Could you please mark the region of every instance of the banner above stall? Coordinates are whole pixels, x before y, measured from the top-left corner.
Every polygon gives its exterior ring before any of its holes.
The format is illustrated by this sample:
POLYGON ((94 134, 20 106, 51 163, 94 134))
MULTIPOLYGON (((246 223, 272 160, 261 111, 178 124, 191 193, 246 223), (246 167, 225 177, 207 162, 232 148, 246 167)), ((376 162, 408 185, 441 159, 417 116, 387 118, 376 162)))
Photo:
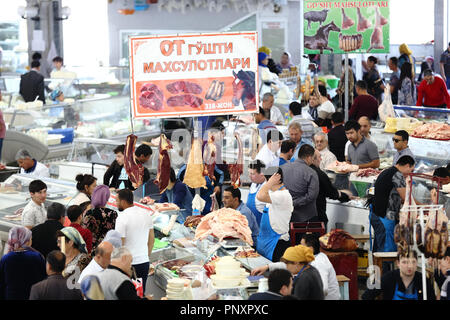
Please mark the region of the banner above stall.
POLYGON ((137 118, 195 117, 200 116, 250 113, 257 112, 258 98, 257 80, 258 75, 257 36, 256 32, 239 33, 193 34, 162 36, 138 36, 129 38, 130 66, 130 78, 132 109, 132 117, 137 118))
POLYGON ((389 37, 389 1, 361 1, 339 0, 304 0, 304 53, 309 54, 377 53, 389 53, 389 48, 390 44, 389 37))

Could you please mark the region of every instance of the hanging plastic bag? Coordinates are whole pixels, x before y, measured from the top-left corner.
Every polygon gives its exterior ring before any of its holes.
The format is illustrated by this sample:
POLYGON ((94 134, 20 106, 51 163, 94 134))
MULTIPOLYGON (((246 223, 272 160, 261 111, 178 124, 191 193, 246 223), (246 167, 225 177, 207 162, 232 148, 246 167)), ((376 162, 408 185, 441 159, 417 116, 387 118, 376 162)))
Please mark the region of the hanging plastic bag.
POLYGON ((386 122, 386 119, 390 117, 391 118, 395 118, 395 114, 391 97, 390 89, 390 85, 386 84, 384 92, 384 99, 382 103, 380 105, 378 109, 379 117, 381 121, 386 122))

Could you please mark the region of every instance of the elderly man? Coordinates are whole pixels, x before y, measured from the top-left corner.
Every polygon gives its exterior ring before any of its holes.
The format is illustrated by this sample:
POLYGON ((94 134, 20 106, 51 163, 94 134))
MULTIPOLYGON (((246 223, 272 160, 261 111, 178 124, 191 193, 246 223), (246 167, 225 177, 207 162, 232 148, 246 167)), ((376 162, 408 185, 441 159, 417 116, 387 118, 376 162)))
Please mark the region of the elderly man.
POLYGON ((114 248, 114 249, 111 255, 111 264, 104 270, 95 274, 98 278, 106 300, 140 300, 133 283, 131 280, 132 272, 132 265, 133 257, 129 250, 126 247, 114 248))
POLYGON ((361 169, 370 168, 377 169, 380 165, 380 158, 378 153, 378 149, 376 144, 364 137, 361 132, 361 125, 357 122, 353 120, 349 120, 345 125, 344 130, 345 128, 346 135, 351 144, 349 146, 348 151, 347 162, 356 165, 361 169))
POLYGON ((316 200, 319 193, 319 182, 317 174, 310 166, 313 162, 315 149, 309 145, 303 145, 299 151, 297 160, 286 164, 281 167, 283 171, 283 181, 285 186, 292 195, 294 208, 291 220, 293 222, 300 222, 319 221, 318 219, 316 205, 316 200))
POLYGON ((321 155, 320 168, 321 170, 325 170, 326 167, 337 160, 336 156, 328 149, 328 141, 327 136, 323 132, 319 132, 314 135, 314 141, 315 147, 320 154, 321 155))
POLYGON ((280 148, 282 143, 283 137, 282 133, 277 130, 272 129, 267 134, 267 142, 261 149, 256 156, 256 160, 261 160, 267 167, 278 166, 280 157, 279 154, 280 148))
POLYGON ((36 177, 42 178, 46 178, 50 177, 49 170, 45 165, 39 162, 35 159, 31 157, 30 153, 26 150, 22 149, 17 152, 15 159, 18 163, 21 168, 20 174, 27 174, 32 175, 36 177))
POLYGON ((46 271, 48 278, 33 285, 31 288, 29 300, 82 300, 81 290, 74 288, 69 288, 67 284, 67 279, 63 277, 62 272, 65 269, 66 257, 60 250, 54 250, 47 255, 46 262, 46 271))
POLYGON ((257 237, 259 233, 259 225, 254 214, 252 212, 246 205, 246 204, 241 201, 241 193, 239 189, 234 189, 233 187, 229 187, 224 190, 223 201, 224 207, 233 209, 238 211, 247 218, 248 223, 249 227, 252 232, 252 236, 254 247, 256 247, 256 243, 257 237))
POLYGON ((111 255, 114 248, 110 242, 102 241, 95 250, 95 256, 82 272, 78 280, 79 284, 85 277, 89 276, 106 269, 109 265, 111 261, 111 255))
POLYGON ((303 145, 307 144, 312 146, 312 142, 309 141, 305 139, 303 139, 303 132, 301 124, 297 122, 291 122, 288 127, 288 130, 290 138, 295 144, 296 142, 296 147, 294 151, 294 154, 290 161, 293 162, 297 159, 298 154, 299 150, 303 145))
POLYGON ((395 132, 394 137, 392 138, 396 152, 394 155, 393 161, 393 165, 397 165, 396 164, 400 157, 407 155, 411 156, 414 160, 414 156, 408 146, 409 136, 408 132, 404 130, 398 130, 400 131, 395 132))
POLYGON ((420 84, 418 88, 418 96, 416 106, 421 106, 435 108, 450 108, 450 99, 445 82, 440 77, 436 77, 431 70, 425 70, 424 75, 424 79, 420 84))
POLYGON ((274 98, 273 94, 269 93, 265 93, 262 100, 262 107, 266 115, 266 117, 269 116, 269 120, 275 125, 279 125, 283 124, 285 120, 284 117, 278 107, 273 107, 274 102, 274 98))

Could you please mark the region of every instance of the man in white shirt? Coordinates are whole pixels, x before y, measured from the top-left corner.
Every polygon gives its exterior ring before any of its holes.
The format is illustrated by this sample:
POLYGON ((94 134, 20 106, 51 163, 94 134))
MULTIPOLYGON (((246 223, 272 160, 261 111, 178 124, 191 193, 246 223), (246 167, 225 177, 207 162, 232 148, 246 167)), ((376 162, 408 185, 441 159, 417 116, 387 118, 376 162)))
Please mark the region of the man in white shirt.
POLYGON ((127 247, 131 253, 133 258, 132 264, 134 269, 135 269, 137 278, 142 278, 143 289, 145 294, 146 283, 149 270, 149 260, 154 244, 154 234, 152 217, 147 211, 134 206, 133 192, 127 189, 123 189, 118 192, 116 199, 116 205, 120 212, 116 220, 115 230, 121 234, 122 242, 123 246, 127 247))
MULTIPOLYGON (((301 241, 301 245, 307 246, 313 248, 315 259, 311 263, 312 266, 316 268, 319 272, 322 280, 325 300, 340 300, 340 293, 339 284, 337 280, 336 273, 333 266, 328 258, 324 253, 320 252, 320 243, 317 235, 311 234, 305 234, 301 241)), ((268 271, 272 271, 278 269, 287 269, 286 264, 283 262, 269 263, 268 265, 256 268, 251 271, 251 275, 260 275, 268 271)))
POLYGON ((31 230, 35 226, 44 223, 47 219, 47 212, 44 203, 46 199, 47 193, 47 185, 43 181, 39 180, 34 180, 29 184, 29 189, 31 200, 24 208, 22 214, 22 225, 27 228, 31 230))
POLYGON ((20 149, 16 155, 15 159, 18 163, 19 167, 21 167, 20 174, 27 174, 32 175, 36 177, 50 177, 49 170, 45 165, 32 158, 29 152, 24 149, 20 149))
POLYGON ((78 280, 78 283, 81 284, 82 280, 87 276, 92 275, 98 272, 102 271, 107 268, 110 263, 111 259, 111 254, 114 248, 112 244, 106 241, 102 241, 95 250, 95 256, 91 261, 83 270, 78 280))
POLYGON ((328 99, 327 94, 327 90, 325 86, 321 85, 318 86, 318 87, 320 95, 319 100, 320 104, 317 108, 317 112, 318 118, 316 122, 319 126, 326 126, 331 125, 331 115, 336 111, 334 106, 332 102, 328 99))
POLYGON ((265 93, 263 97, 262 103, 262 107, 266 113, 266 117, 269 113, 270 117, 270 119, 269 119, 273 124, 278 125, 285 123, 285 118, 277 106, 273 106, 274 102, 274 98, 273 94, 269 93, 265 93))
POLYGON ((327 135, 322 132, 321 132, 314 134, 314 140, 315 148, 319 151, 321 156, 320 169, 323 170, 330 164, 336 161, 337 159, 335 155, 328 149, 328 142, 327 135))
POLYGON ((255 160, 249 164, 249 178, 251 182, 252 182, 250 186, 246 204, 247 206, 252 212, 254 214, 259 227, 262 215, 266 204, 256 199, 256 195, 262 186, 266 183, 266 179, 264 173, 266 166, 261 160, 255 160))
POLYGON ((280 158, 279 153, 281 146, 283 138, 282 133, 277 130, 273 129, 267 133, 267 142, 261 149, 256 156, 256 160, 262 161, 266 166, 266 168, 271 167, 278 167, 280 158))

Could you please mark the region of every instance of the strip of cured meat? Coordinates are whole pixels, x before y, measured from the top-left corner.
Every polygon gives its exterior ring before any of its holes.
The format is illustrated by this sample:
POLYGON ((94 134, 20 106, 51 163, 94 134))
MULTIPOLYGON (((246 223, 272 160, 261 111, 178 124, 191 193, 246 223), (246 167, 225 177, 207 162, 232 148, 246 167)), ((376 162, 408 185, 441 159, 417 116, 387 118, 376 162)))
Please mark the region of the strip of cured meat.
POLYGON ((197 227, 194 239, 204 239, 210 235, 217 237, 221 241, 226 237, 231 237, 241 239, 251 245, 253 245, 253 241, 251 235, 251 231, 249 227, 247 218, 238 211, 230 208, 222 208, 203 217, 197 227))
POLYGON ((176 81, 166 86, 167 89, 170 93, 175 94, 183 93, 200 94, 202 91, 202 87, 199 85, 195 83, 186 81, 176 81))
POLYGON ((132 183, 138 186, 142 185, 143 181, 144 169, 143 165, 136 162, 134 154, 136 141, 138 137, 132 134, 127 137, 125 146, 124 157, 124 167, 129 178, 132 183))
POLYGON ((189 94, 184 94, 186 95, 179 95, 170 97, 167 101, 167 105, 171 107, 183 106, 186 105, 191 107, 196 108, 200 107, 203 103, 203 99, 200 98, 189 94))
POLYGON ((235 136, 238 143, 238 156, 237 160, 235 164, 229 164, 229 168, 231 180, 231 184, 235 189, 240 187, 240 176, 242 175, 243 171, 243 165, 244 161, 243 156, 243 149, 242 142, 237 132, 235 132, 234 135, 235 136))
POLYGON ((209 133, 208 134, 208 141, 204 149, 203 153, 203 157, 206 168, 208 175, 208 176, 211 180, 211 181, 215 180, 214 172, 216 163, 217 149, 215 143, 215 138, 213 134, 209 133))
POLYGON ((158 184, 160 193, 163 193, 166 189, 169 183, 170 175, 170 170, 171 166, 170 161, 168 150, 173 148, 172 143, 168 140, 164 134, 161 134, 159 144, 159 152, 158 165, 157 176, 155 182, 158 184))
POLYGON ((202 187, 206 188, 206 180, 204 176, 206 175, 202 157, 202 148, 201 143, 199 139, 193 139, 193 141, 190 152, 185 174, 183 182, 191 188, 198 188, 202 187))
POLYGON ((141 92, 139 98, 139 103, 143 108, 152 109, 156 111, 160 110, 163 107, 164 97, 163 93, 156 85, 149 83, 142 85, 140 92, 141 92))

